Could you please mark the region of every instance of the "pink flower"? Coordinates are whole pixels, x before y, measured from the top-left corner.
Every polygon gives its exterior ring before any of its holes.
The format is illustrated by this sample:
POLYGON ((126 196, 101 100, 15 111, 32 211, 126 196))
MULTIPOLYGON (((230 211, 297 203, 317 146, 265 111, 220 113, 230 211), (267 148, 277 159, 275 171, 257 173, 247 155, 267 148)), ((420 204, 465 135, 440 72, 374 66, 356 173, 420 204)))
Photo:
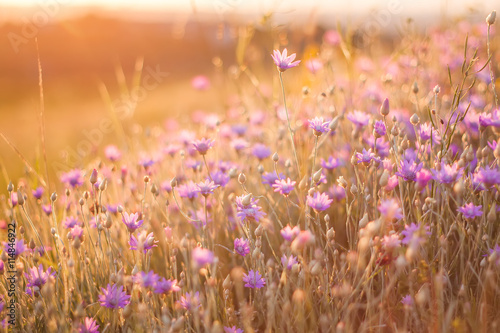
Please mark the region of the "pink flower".
POLYGON ((279 50, 274 50, 272 56, 274 62, 278 68, 278 70, 282 72, 286 71, 286 70, 297 66, 300 62, 300 60, 296 61, 293 60, 297 57, 295 53, 290 55, 291 56, 287 56, 287 49, 285 48, 281 54, 279 50))
POLYGON ((199 247, 195 247, 197 248, 194 248, 191 255, 193 262, 194 266, 198 267, 202 267, 208 264, 212 264, 214 261, 214 254, 210 250, 199 247))

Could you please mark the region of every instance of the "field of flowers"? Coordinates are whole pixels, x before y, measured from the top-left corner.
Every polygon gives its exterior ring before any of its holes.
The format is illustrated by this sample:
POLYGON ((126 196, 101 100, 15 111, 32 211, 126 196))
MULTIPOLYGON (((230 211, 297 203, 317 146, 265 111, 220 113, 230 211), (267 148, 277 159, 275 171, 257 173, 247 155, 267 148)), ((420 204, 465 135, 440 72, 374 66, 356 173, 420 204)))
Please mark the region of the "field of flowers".
MULTIPOLYGON (((227 99, 224 113, 194 112, 188 123, 167 118, 165 126, 138 132, 132 123, 123 122, 114 144, 100 147, 99 152, 50 180, 43 166, 29 168, 24 179, 12 180, 0 202, 3 244, 0 265, 0 318, 3 329, 28 332, 492 332, 500 332, 500 143, 500 109, 498 104, 499 40, 494 31, 495 15, 493 11, 482 24, 461 23, 421 34, 408 28, 401 39, 382 49, 356 48, 347 31, 328 30, 314 55, 283 39, 266 59, 275 69, 264 77, 241 63, 226 75, 239 93, 227 99), (263 82, 274 82, 274 89, 263 89, 263 82)), ((202 89, 218 89, 207 76, 194 78, 192 96, 202 89)))

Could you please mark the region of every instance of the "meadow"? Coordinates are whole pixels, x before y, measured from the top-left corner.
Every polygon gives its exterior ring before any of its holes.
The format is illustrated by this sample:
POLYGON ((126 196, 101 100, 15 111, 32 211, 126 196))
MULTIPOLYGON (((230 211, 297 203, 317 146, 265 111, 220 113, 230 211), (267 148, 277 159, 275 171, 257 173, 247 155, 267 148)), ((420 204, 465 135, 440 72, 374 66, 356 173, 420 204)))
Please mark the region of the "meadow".
MULTIPOLYGON (((134 113, 143 100, 167 74, 140 59, 135 62, 133 80, 123 80, 124 97, 113 101, 104 85, 100 86, 110 111, 60 158, 46 150, 42 107, 37 159, 28 158, 5 135, 2 142, 23 165, 23 176, 9 181, 0 199, 1 256, 0 313, 2 331, 39 332, 500 332, 500 176, 499 39, 494 10, 481 22, 458 21, 422 31, 409 21, 399 27, 398 38, 340 27, 323 31, 317 40, 302 39, 283 28, 272 30, 243 27, 234 31, 237 41, 231 58, 212 57, 215 75, 197 75, 179 91, 179 97, 204 103, 207 91, 215 92, 214 109, 192 109, 173 117, 162 117, 155 126, 142 126, 134 113)), ((49 98, 40 80, 40 99, 49 98)), ((171 103, 158 97, 155 103, 171 103)))

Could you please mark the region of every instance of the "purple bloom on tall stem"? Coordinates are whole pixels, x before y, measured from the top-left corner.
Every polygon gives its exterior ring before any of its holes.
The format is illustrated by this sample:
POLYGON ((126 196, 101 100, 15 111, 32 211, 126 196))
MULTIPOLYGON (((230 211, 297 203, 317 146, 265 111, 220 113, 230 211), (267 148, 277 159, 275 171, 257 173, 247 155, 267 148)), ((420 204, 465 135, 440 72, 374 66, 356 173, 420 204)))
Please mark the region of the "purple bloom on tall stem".
POLYGON ((133 281, 138 284, 139 284, 144 288, 154 288, 159 280, 159 276, 156 274, 152 270, 147 273, 142 271, 138 273, 133 277, 133 281))
POLYGON ((143 250, 144 254, 145 253, 154 247, 157 247, 156 243, 158 243, 158 241, 154 239, 154 235, 152 232, 148 234, 145 230, 141 231, 137 237, 136 237, 132 234, 129 241, 130 249, 131 250, 143 250))
POLYGON ((248 220, 258 222, 263 217, 267 214, 262 212, 262 208, 257 205, 258 199, 251 198, 247 204, 244 199, 246 197, 242 195, 237 197, 236 198, 237 217, 243 220, 247 219, 248 220))
POLYGON ((384 122, 379 120, 374 123, 374 128, 373 133, 376 138, 379 138, 385 136, 386 132, 386 127, 384 123, 384 122))
POLYGON ((252 154, 260 160, 262 160, 270 156, 271 155, 271 151, 266 145, 259 143, 258 143, 254 145, 252 150, 252 154))
POLYGON ((288 270, 291 270, 293 266, 293 265, 298 263, 297 259, 295 256, 291 255, 288 257, 284 254, 283 255, 281 258, 281 260, 282 266, 288 270))
POLYGON ((320 136, 324 133, 328 132, 330 130, 329 127, 330 122, 328 121, 325 122, 322 117, 315 117, 314 119, 310 120, 308 120, 309 126, 312 130, 313 128, 314 135, 319 137, 320 136))
POLYGON ((105 147, 104 152, 105 155, 110 161, 114 162, 120 160, 120 159, 122 155, 120 150, 114 145, 109 145, 105 147))
POLYGON ((323 193, 315 192, 313 196, 314 197, 308 196, 307 199, 307 205, 317 211, 323 211, 329 208, 333 200, 329 198, 328 194, 323 193))
POLYGON ((108 284, 106 288, 101 288, 102 293, 99 296, 99 301, 102 306, 112 309, 123 308, 130 303, 131 296, 126 294, 122 286, 117 287, 116 285, 112 285, 108 284))
POLYGON ((130 233, 132 233, 140 227, 142 226, 143 222, 143 220, 138 220, 139 216, 139 213, 134 213, 130 214, 126 212, 123 212, 122 216, 122 220, 125 225, 126 225, 130 233))
POLYGON ((287 54, 287 49, 285 48, 281 54, 279 50, 274 50, 272 56, 274 62, 278 68, 279 71, 283 72, 287 70, 288 69, 298 66, 301 60, 295 61, 296 56, 295 52, 289 56, 287 54))
MULTIPOLYGON (((401 235, 405 236, 404 237, 401 243, 407 245, 413 242, 418 243, 420 243, 424 241, 424 239, 420 233, 421 232, 419 232, 421 228, 420 224, 411 223, 410 225, 405 225, 405 230, 401 231, 401 235)), ((425 226, 424 228, 426 235, 430 235, 429 226, 425 226)))
POLYGON ((387 199, 382 201, 378 207, 379 212, 388 220, 390 221, 394 219, 394 218, 399 219, 403 218, 402 210, 399 205, 397 201, 395 199, 391 198, 392 199, 387 199))
POLYGON ((154 288, 154 292, 158 294, 168 294, 172 292, 176 292, 180 291, 181 288, 177 285, 177 280, 166 280, 165 278, 161 277, 155 284, 154 288))
POLYGON ((284 179, 285 177, 286 176, 282 173, 279 174, 279 177, 275 171, 272 172, 264 172, 262 175, 262 179, 263 179, 262 183, 270 186, 274 185, 277 180, 284 179))
POLYGON ((345 117, 349 120, 359 129, 367 125, 368 125, 370 119, 370 115, 364 112, 358 110, 354 110, 354 111, 350 113, 345 117))
POLYGON ((463 168, 459 168, 457 163, 451 164, 453 165, 448 165, 443 162, 441 164, 441 169, 439 170, 430 169, 433 174, 433 179, 443 184, 451 184, 455 182, 462 174, 463 172, 463 168))
POLYGON ((356 153, 357 163, 362 163, 366 166, 368 166, 371 162, 371 161, 375 159, 375 155, 370 148, 367 152, 363 147, 362 153, 356 153))
POLYGON ((250 249, 248 240, 241 238, 236 238, 234 241, 234 249, 236 253, 242 256, 245 256, 250 253, 250 249))
POLYGON ((244 331, 242 329, 238 328, 235 326, 230 327, 226 326, 224 326, 224 332, 227 333, 244 333, 244 331))
POLYGON ((84 319, 84 323, 80 325, 78 332, 79 333, 97 333, 99 332, 98 327, 99 329, 99 326, 96 321, 93 318, 87 317, 84 319))
POLYGON ((55 273, 50 266, 45 272, 43 269, 43 265, 41 264, 37 267, 33 267, 27 271, 29 272, 24 274, 27 280, 26 288, 26 293, 31 296, 34 296, 36 292, 40 290, 48 281, 49 278, 55 275, 55 273))
POLYGON ((271 186, 274 188, 274 192, 278 192, 286 197, 290 194, 291 190, 292 192, 297 181, 291 181, 288 177, 286 181, 284 179, 280 180, 276 180, 274 184, 271 186))
POLYGON ((200 192, 200 188, 192 181, 190 181, 186 183, 179 186, 178 187, 177 189, 180 196, 180 197, 184 197, 189 199, 192 200, 197 197, 199 192, 200 192))
POLYGON ((422 169, 416 173, 416 182, 420 189, 424 189, 427 185, 430 180, 432 179, 432 175, 430 171, 426 169, 422 169))
POLYGON ((74 169, 72 170, 62 174, 60 178, 61 182, 65 183, 73 188, 74 188, 83 184, 84 183, 83 172, 82 170, 78 169, 74 169))
POLYGON ((321 159, 321 166, 325 169, 329 170, 330 171, 338 167, 343 165, 343 161, 340 159, 334 158, 333 156, 329 156, 328 160, 321 159))
POLYGON ((483 184, 486 188, 489 188, 495 185, 500 184, 500 172, 497 168, 493 169, 489 167, 482 167, 478 169, 474 175, 474 180, 475 180, 479 183, 483 184))
POLYGON ((46 205, 42 205, 42 209, 46 215, 50 215, 52 212, 52 205, 48 204, 46 205))
POLYGON ((210 251, 210 250, 199 247, 195 247, 192 251, 191 256, 193 262, 196 267, 202 267, 208 264, 212 264, 213 263, 215 258, 213 252, 210 251))
POLYGON ((189 293, 185 293, 184 296, 181 296, 179 301, 179 305, 183 308, 188 311, 196 310, 197 308, 201 306, 199 298, 199 292, 195 293, 191 292, 189 293))
POLYGON ((81 225, 81 222, 76 218, 72 216, 67 216, 62 222, 62 226, 67 229, 71 229, 77 225, 81 225))
POLYGON ((205 197, 212 193, 220 185, 215 185, 214 181, 206 180, 195 185, 199 188, 199 192, 205 197))
POLYGON ((37 199, 41 199, 42 196, 44 192, 44 188, 42 187, 38 187, 34 190, 32 190, 32 192, 33 196, 37 199))
POLYGON ((280 233, 283 238, 287 241, 291 242, 300 232, 300 228, 297 226, 296 226, 292 228, 288 224, 287 226, 282 229, 281 229, 280 233))
POLYGON ((426 142, 432 138, 432 143, 435 144, 440 144, 441 140, 441 138, 438 133, 436 129, 435 129, 428 123, 425 123, 421 124, 418 130, 418 134, 422 142, 426 142))
POLYGON ((485 113, 487 112, 482 113, 479 117, 479 122, 482 127, 486 127, 491 126, 496 127, 500 127, 500 109, 495 109, 497 110, 494 110, 490 113, 485 113))
POLYGON ((243 280, 245 283, 245 287, 260 289, 260 288, 264 287, 265 283, 265 280, 258 271, 249 270, 248 274, 243 273, 243 280))
POLYGON ((476 206, 472 203, 468 203, 470 204, 466 204, 463 206, 458 208, 457 211, 463 214, 465 218, 470 219, 484 215, 483 214, 482 210, 482 205, 476 206))
POLYGON ((205 155, 209 149, 213 147, 214 143, 215 142, 211 139, 202 138, 201 140, 197 140, 192 142, 193 145, 200 155, 205 155))
POLYGON ((406 181, 415 181, 417 174, 418 171, 420 171, 423 165, 422 163, 417 164, 416 160, 411 159, 409 160, 405 159, 405 160, 400 161, 400 166, 398 172, 394 173, 398 176, 402 178, 406 181))
POLYGON ((23 253, 28 250, 28 248, 25 243, 23 239, 16 239, 13 247, 11 247, 11 243, 3 242, 4 247, 4 251, 10 255, 13 254, 15 259, 17 259, 19 255, 23 253))
POLYGON ((225 187, 229 181, 230 179, 230 178, 225 172, 221 171, 217 171, 211 174, 212 178, 212 179, 215 185, 217 185, 221 187, 225 187))
POLYGON ((231 146, 238 152, 249 147, 249 145, 248 141, 242 138, 237 138, 231 141, 231 146))

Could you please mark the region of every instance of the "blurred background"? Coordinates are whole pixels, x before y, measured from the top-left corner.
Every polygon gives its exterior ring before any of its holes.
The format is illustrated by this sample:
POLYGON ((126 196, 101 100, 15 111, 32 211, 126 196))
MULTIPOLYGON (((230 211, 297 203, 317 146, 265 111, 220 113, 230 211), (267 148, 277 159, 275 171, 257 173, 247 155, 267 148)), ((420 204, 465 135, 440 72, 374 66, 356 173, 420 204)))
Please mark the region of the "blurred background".
POLYGON ((483 22, 487 14, 498 5, 498 0, 411 1, 403 0, 376 1, 372 0, 342 1, 319 0, 315 1, 173 0, 156 1, 151 0, 0 0, 0 131, 12 144, 0 140, 1 187, 8 178, 14 180, 22 175, 25 167, 19 153, 35 166, 41 164, 40 101, 38 58, 43 72, 43 96, 44 100, 47 156, 49 160, 62 162, 48 171, 54 173, 81 163, 77 149, 95 152, 114 139, 106 128, 113 116, 109 111, 131 103, 133 114, 125 115, 145 127, 157 125, 165 126, 166 117, 174 117, 185 123, 190 121, 188 114, 200 109, 209 112, 221 112, 227 109, 227 97, 232 88, 225 80, 232 66, 242 62, 237 59, 238 44, 251 30, 252 42, 246 53, 243 63, 252 64, 253 72, 270 81, 275 70, 270 55, 273 48, 289 45, 300 57, 303 50, 312 48, 321 41, 326 31, 340 27, 363 30, 382 35, 389 41, 401 33, 400 27, 411 19, 417 29, 424 31, 432 26, 453 24, 457 18, 466 18, 468 22, 483 22), (210 80, 210 87, 202 82, 198 90, 192 89, 193 77, 204 75, 210 80), (131 98, 130 91, 134 86, 142 88, 139 95, 131 98), (17 147, 19 154, 11 147, 17 147))

